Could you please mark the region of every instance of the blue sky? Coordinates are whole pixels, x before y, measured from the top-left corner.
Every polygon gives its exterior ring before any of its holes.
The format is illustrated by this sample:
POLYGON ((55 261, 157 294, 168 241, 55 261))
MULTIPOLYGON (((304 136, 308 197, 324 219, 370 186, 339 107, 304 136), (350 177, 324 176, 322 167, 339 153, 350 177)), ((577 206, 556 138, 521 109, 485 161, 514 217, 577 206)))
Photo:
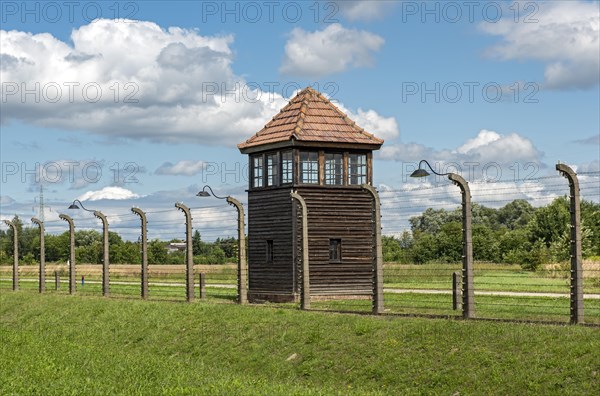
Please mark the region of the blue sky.
POLYGON ((235 194, 245 200, 245 159, 234 146, 260 129, 282 107, 297 88, 311 85, 328 95, 361 126, 387 141, 376 156, 375 183, 382 188, 404 188, 415 181, 406 180, 407 169, 423 158, 442 164, 476 163, 473 181, 481 180, 486 163, 499 165, 503 181, 514 177, 514 163, 523 170, 535 163, 536 175, 554 174, 554 164, 560 160, 582 171, 598 171, 600 158, 599 3, 586 1, 552 2, 409 2, 361 1, 317 2, 146 2, 3 2, 0 17, 2 28, 0 40, 2 97, 0 114, 2 167, 1 218, 32 215, 38 188, 34 173, 40 173, 53 218, 75 198, 85 199, 93 207, 120 214, 133 205, 158 210, 181 200, 197 205, 192 192, 207 183, 223 194, 235 194), (238 97, 218 91, 237 88, 238 97))

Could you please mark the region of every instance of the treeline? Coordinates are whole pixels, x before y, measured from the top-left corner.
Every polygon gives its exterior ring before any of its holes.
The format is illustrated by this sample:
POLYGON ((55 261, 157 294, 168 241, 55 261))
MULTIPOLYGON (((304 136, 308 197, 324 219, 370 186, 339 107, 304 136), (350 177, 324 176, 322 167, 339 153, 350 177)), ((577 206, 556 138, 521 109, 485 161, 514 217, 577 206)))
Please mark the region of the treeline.
MULTIPOLYGON (((224 264, 228 262, 237 262, 237 238, 218 238, 215 242, 203 242, 197 229, 192 238, 195 264, 224 264)), ((102 234, 95 230, 76 230, 75 235, 75 245, 76 263, 95 264, 102 263, 103 254, 102 245, 102 234)), ((24 227, 20 218, 16 215, 12 220, 17 227, 19 238, 19 254, 20 262, 25 265, 39 263, 40 242, 39 231, 38 227, 24 227)), ((109 230, 109 258, 111 263, 118 264, 141 264, 141 246, 140 242, 125 241, 116 233, 109 230)), ((168 245, 173 242, 181 243, 185 241, 175 239, 168 242, 155 239, 148 241, 148 263, 153 264, 185 264, 185 251, 177 251, 169 252, 168 245)), ((68 231, 58 235, 45 234, 45 253, 47 262, 66 262, 69 257, 69 235, 68 231)), ((13 246, 13 232, 10 228, 8 231, 0 230, 0 264, 12 264, 13 246)))
MULTIPOLYGON (((526 269, 534 270, 542 264, 553 262, 562 262, 570 260, 570 216, 568 199, 561 197, 546 206, 535 208, 524 200, 516 200, 498 209, 490 208, 474 203, 472 208, 473 250, 474 260, 500 263, 519 264, 526 269)), ((384 261, 404 263, 454 263, 462 261, 462 216, 460 208, 450 211, 442 209, 436 210, 429 208, 420 215, 409 219, 411 229, 396 237, 383 237, 384 261)), ((582 200, 581 205, 582 242, 584 258, 600 255, 600 204, 582 200)))
MULTIPOLYGON (((472 212, 474 260, 499 263, 518 264, 524 268, 534 270, 543 263, 568 261, 570 256, 570 217, 568 200, 561 196, 546 206, 535 208, 524 200, 516 200, 498 209, 473 204, 472 212)), ((383 236, 384 261, 410 264, 437 263, 456 263, 462 260, 462 215, 460 210, 428 209, 420 215, 409 219, 411 229, 396 237, 383 236)), ((213 243, 203 241, 197 229, 192 239, 195 264, 223 264, 229 262, 237 262, 238 242, 236 238, 218 239, 213 243)), ((582 200, 581 205, 582 242, 584 258, 600 255, 600 204, 582 200)), ((93 230, 80 230, 75 233, 76 263, 102 263, 102 237, 100 232, 93 230)), ((117 264, 141 264, 141 247, 139 242, 125 241, 116 233, 109 232, 110 262, 117 264)), ((13 221, 19 230, 19 254, 22 264, 33 264, 39 262, 39 231, 37 227, 24 227, 22 222, 16 215, 13 221)), ((151 240, 148 244, 148 259, 150 264, 185 264, 185 251, 168 252, 169 241, 151 240)), ((69 233, 45 236, 46 262, 67 262, 69 253, 69 233)), ((9 265, 12 261, 12 229, 0 231, 0 263, 9 265)), ((178 239, 169 242, 184 242, 178 239)))

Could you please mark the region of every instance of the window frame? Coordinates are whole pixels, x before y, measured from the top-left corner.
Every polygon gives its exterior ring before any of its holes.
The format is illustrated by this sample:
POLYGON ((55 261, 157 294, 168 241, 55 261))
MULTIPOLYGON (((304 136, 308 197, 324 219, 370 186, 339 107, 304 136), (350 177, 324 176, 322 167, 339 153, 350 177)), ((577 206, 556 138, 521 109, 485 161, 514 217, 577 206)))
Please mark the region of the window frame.
POLYGON ((344 152, 324 152, 324 185, 329 186, 340 186, 344 185, 344 152), (333 168, 328 170, 328 162, 333 161, 333 168), (335 160, 336 157, 339 157, 339 164, 336 165, 335 160), (329 183, 329 180, 333 180, 338 182, 329 183), (334 170, 334 173, 329 173, 330 170, 334 170), (339 173, 335 173, 336 167, 338 172, 339 173))
POLYGON ((272 239, 267 239, 265 244, 266 248, 266 263, 270 264, 274 262, 274 240, 272 239))
POLYGON ((281 152, 281 159, 280 164, 281 172, 281 185, 286 185, 294 183, 294 150, 286 150, 281 152), (284 169, 284 162, 289 164, 289 168, 284 169), (289 160, 285 158, 288 153, 290 157, 289 160))
POLYGON ((329 261, 332 262, 338 263, 342 261, 342 239, 340 238, 330 238, 329 241, 329 261))
POLYGON ((272 153, 266 153, 263 162, 264 162, 265 176, 266 180, 264 184, 265 187, 275 187, 280 185, 280 177, 281 179, 279 152, 274 152, 272 153), (272 161, 271 165, 268 164, 271 159, 272 161))
POLYGON ((320 169, 319 152, 306 150, 306 151, 301 150, 299 154, 299 184, 316 185, 320 185, 320 169), (305 163, 309 165, 309 169, 305 172, 304 165, 305 163), (305 162, 302 156, 306 154, 308 158, 305 162), (306 173, 310 178, 306 180, 304 177, 306 173), (314 156, 314 160, 310 157, 314 156))
POLYGON ((251 155, 252 183, 252 188, 263 188, 265 185, 265 163, 263 153, 258 155, 251 155), (260 163, 260 167, 257 168, 256 161, 258 160, 260 163), (260 175, 257 175, 257 169, 261 170, 260 171, 260 175), (257 184, 257 181, 260 181, 260 185, 257 184))
POLYGON ((366 153, 348 153, 347 170, 347 185, 359 185, 368 183, 368 159, 366 153), (363 162, 359 161, 358 158, 363 158, 363 162), (353 163, 352 159, 354 158, 357 160, 353 163))

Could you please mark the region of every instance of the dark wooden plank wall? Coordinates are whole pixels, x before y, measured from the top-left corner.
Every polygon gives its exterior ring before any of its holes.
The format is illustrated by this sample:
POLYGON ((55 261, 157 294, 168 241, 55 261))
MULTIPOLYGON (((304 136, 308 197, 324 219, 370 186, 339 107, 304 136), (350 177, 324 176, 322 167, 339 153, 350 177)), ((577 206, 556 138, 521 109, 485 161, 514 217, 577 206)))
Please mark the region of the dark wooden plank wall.
MULTIPOLYGON (((305 200, 308 208, 309 248, 311 295, 372 295, 373 241, 372 197, 359 188, 298 187, 297 191, 305 200), (342 239, 342 262, 329 262, 329 239, 342 239)), ((301 257, 301 213, 298 209, 296 224, 296 243, 297 255, 301 257)), ((299 280, 301 274, 298 271, 297 275, 299 280)))
POLYGON ((248 192, 248 255, 249 277, 249 293, 259 293, 292 294, 294 289, 293 246, 292 202, 290 195, 291 188, 280 188, 279 189, 257 190, 248 192), (273 263, 266 263, 266 242, 269 238, 273 240, 274 254, 273 263))

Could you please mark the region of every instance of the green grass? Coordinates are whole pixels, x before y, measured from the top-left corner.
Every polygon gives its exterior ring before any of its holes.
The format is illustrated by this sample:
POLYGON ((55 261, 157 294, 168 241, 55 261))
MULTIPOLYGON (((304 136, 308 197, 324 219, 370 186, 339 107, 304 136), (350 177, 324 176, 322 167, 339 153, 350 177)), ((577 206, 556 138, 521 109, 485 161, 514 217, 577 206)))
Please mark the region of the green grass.
MULTIPOLYGON (((540 270, 535 272, 522 270, 520 266, 482 263, 476 263, 474 270, 474 283, 476 290, 489 291, 543 292, 560 293, 569 293, 569 271, 562 268, 552 271, 540 270)), ((461 272, 461 264, 440 264, 408 265, 386 264, 384 268, 384 281, 385 287, 392 288, 419 289, 448 290, 452 288, 452 272, 461 272)), ((600 293, 600 284, 596 278, 584 280, 585 293, 600 293)))
POLYGON ((586 327, 330 314, 287 309, 198 302, 192 304, 49 294, 41 296, 29 291, 13 293, 2 290, 0 296, 0 394, 87 395, 114 394, 138 395, 145 394, 277 395, 422 394, 596 394, 600 386, 600 329, 586 327))
MULTIPOLYGON (((569 322, 570 307, 568 298, 537 297, 521 296, 517 297, 476 295, 475 300, 476 317, 488 319, 499 319, 527 321, 569 322)), ((398 294, 392 293, 384 293, 385 314, 415 315, 429 315, 453 317, 462 316, 462 310, 452 310, 452 295, 407 293, 398 294)), ((330 301, 316 301, 312 303, 311 308, 319 310, 329 310, 371 313, 371 300, 332 300, 330 301)), ((600 324, 600 300, 594 299, 584 299, 585 323, 592 324, 600 324)))

